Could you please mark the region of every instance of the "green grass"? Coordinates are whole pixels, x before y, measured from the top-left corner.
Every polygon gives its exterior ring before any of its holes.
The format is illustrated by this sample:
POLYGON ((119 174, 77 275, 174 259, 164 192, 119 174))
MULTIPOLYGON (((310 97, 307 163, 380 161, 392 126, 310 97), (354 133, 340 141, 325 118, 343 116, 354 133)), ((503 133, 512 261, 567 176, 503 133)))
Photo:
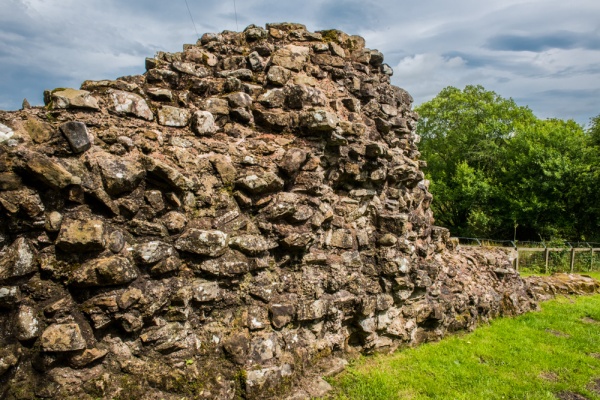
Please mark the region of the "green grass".
POLYGON ((416 348, 402 350, 390 355, 379 355, 360 358, 351 363, 346 372, 330 380, 335 389, 331 398, 336 399, 504 399, 556 399, 554 394, 566 390, 584 395, 590 399, 600 400, 600 396, 585 388, 592 380, 600 377, 600 359, 592 357, 591 353, 600 353, 600 323, 594 323, 583 318, 592 318, 600 322, 600 295, 579 297, 574 299, 561 298, 543 303, 541 312, 533 312, 514 318, 504 318, 496 320, 472 333, 453 336, 436 343, 426 344, 416 348), (567 335, 556 336, 559 332, 567 335))

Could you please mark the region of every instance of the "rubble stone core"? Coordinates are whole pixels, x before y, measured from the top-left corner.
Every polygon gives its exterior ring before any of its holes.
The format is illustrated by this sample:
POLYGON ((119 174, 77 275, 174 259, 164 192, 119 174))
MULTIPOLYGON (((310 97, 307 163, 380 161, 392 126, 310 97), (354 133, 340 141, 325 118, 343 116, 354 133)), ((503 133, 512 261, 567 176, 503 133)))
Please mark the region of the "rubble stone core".
POLYGON ((92 399, 103 398, 182 399, 285 398, 296 381, 320 360, 349 352, 387 350, 438 339, 449 332, 471 328, 496 316, 518 314, 537 307, 504 251, 477 252, 454 249, 447 230, 433 226, 428 183, 423 176, 410 94, 390 84, 392 71, 379 51, 366 48, 364 39, 335 30, 310 32, 301 24, 282 23, 206 35, 177 53, 160 53, 146 60, 146 74, 112 80, 83 82, 81 88, 46 91, 46 106, 0 113, 0 398, 92 399))

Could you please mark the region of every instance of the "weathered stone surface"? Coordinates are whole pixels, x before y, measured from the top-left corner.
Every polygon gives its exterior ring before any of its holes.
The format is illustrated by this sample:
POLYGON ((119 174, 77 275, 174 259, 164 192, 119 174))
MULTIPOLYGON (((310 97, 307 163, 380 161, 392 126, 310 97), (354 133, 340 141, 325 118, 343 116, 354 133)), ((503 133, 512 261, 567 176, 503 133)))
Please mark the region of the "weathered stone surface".
POLYGON ((264 70, 266 63, 263 58, 262 58, 258 52, 254 51, 255 52, 250 53, 248 57, 248 61, 252 70, 253 71, 258 72, 264 70))
POLYGON ((272 249, 278 246, 270 242, 263 237, 258 235, 242 235, 231 238, 229 246, 235 249, 240 251, 245 254, 251 256, 256 256, 266 252, 271 249, 272 249))
POLYGON ((2 143, 10 139, 14 134, 13 130, 9 127, 5 125, 0 123, 0 143, 2 143))
POLYGON ((25 238, 17 238, 0 257, 0 280, 2 280, 25 276, 38 270, 35 261, 35 253, 25 238))
POLYGON ((85 349, 81 354, 78 354, 72 357, 69 362, 72 367, 77 368, 82 368, 91 363, 102 358, 108 354, 108 350, 102 349, 93 348, 89 349, 85 349))
POLYGON ((77 90, 69 88, 62 90, 56 90, 52 92, 51 96, 53 108, 63 109, 72 108, 84 108, 98 110, 99 106, 97 100, 88 91, 82 90, 77 90))
POLYGON ((204 281, 200 280, 195 280, 192 284, 193 295, 193 299, 198 302, 208 302, 213 301, 219 298, 220 290, 217 282, 204 281))
POLYGON ((258 101, 265 106, 269 108, 277 108, 283 106, 286 98, 285 93, 283 89, 271 89, 262 94, 258 99, 258 101))
POLYGON ((173 94, 171 90, 160 88, 149 88, 145 92, 153 99, 159 101, 169 101, 169 102, 173 100, 173 94))
POLYGON ((286 152, 283 158, 279 164, 279 167, 283 170, 289 175, 299 172, 301 166, 306 162, 308 154, 306 150, 298 148, 289 148, 286 152))
POLYGON ((142 165, 138 161, 122 157, 118 158, 109 154, 105 154, 97 158, 106 192, 111 195, 115 196, 132 191, 138 186, 145 176, 145 171, 142 165))
POLYGON ((186 109, 179 108, 170 106, 164 106, 158 110, 158 120, 161 125, 173 127, 182 127, 187 126, 190 119, 190 111, 186 109))
POLYGON ((218 258, 206 260, 197 266, 202 271, 203 271, 215 276, 226 277, 234 277, 245 273, 250 270, 250 264, 248 259, 241 252, 233 250, 225 250, 223 254, 218 258))
POLYGON ((204 103, 204 109, 214 115, 225 115, 229 114, 229 107, 227 99, 215 98, 208 98, 204 103))
POLYGON ((54 324, 45 329, 40 338, 42 349, 47 352, 67 352, 81 350, 86 347, 86 343, 81 333, 79 325, 72 323, 67 323, 65 324, 54 324))
POLYGON ((170 211, 162 217, 163 223, 170 233, 179 233, 183 230, 187 223, 187 219, 185 215, 179 212, 174 211, 170 211))
POLYGON ((354 239, 352 233, 348 230, 343 229, 339 229, 334 231, 331 237, 330 245, 338 248, 349 249, 353 248, 354 244, 354 239))
POLYGON ((217 132, 217 127, 215 123, 213 115, 207 111, 196 111, 193 116, 192 121, 192 129, 197 135, 202 136, 211 134, 217 132))
POLYGON ((249 192, 255 194, 260 194, 278 191, 283 188, 283 181, 276 175, 270 172, 266 172, 260 175, 252 174, 239 178, 236 182, 236 186, 249 192))
POLYGON ((274 303, 269 306, 269 310, 271 317, 271 321, 274 328, 280 329, 292 322, 295 316, 295 308, 293 304, 279 303, 274 303))
POLYGON ((278 366, 248 371, 246 378, 246 384, 249 395, 256 396, 265 391, 277 386, 281 381, 284 378, 292 374, 292 369, 289 364, 285 364, 280 367, 278 366))
POLYGON ((27 171, 44 184, 52 188, 61 189, 73 184, 77 185, 81 183, 81 179, 78 177, 72 174, 54 159, 39 153, 28 152, 22 157, 26 163, 25 167, 27 171))
POLYGON ((89 134, 85 123, 77 121, 73 121, 62 124, 60 127, 61 132, 64 134, 68 141, 70 146, 74 153, 79 153, 83 152, 87 150, 91 147, 91 143, 89 138, 89 134))
POLYGON ((226 156, 222 155, 216 155, 211 157, 210 161, 219 175, 224 185, 228 186, 232 186, 236 180, 237 174, 237 170, 232 163, 230 158, 226 156))
POLYGON ((291 70, 298 71, 302 70, 308 59, 309 49, 303 46, 287 45, 274 52, 270 61, 275 65, 291 70))
POLYGON ((62 223, 60 231, 55 244, 64 251, 71 252, 84 252, 100 250, 104 249, 105 245, 104 232, 104 223, 100 220, 96 219, 82 220, 67 219, 62 223))
POLYGON ((179 250, 206 256, 215 257, 222 255, 227 250, 228 240, 229 239, 227 234, 221 231, 215 230, 201 230, 193 228, 190 228, 183 233, 175 243, 175 247, 179 250))
POLYGON ((284 112, 278 111, 268 111, 257 109, 253 110, 255 119, 258 124, 278 132, 283 130, 289 127, 290 122, 290 118, 289 114, 284 112))
POLYGON ((20 291, 18 286, 0 286, 0 308, 10 308, 16 304, 20 300, 21 294, 20 296, 20 291))
POLYGON ((16 329, 16 336, 18 340, 22 341, 26 341, 31 340, 36 338, 40 335, 41 331, 41 323, 36 314, 37 314, 36 310, 29 306, 25 305, 21 305, 18 312, 15 325, 16 329))
POLYGON ((17 364, 19 360, 19 354, 16 349, 16 346, 4 346, 0 351, 0 377, 4 375, 9 369, 17 364))
POLYGON ((197 66, 196 64, 177 61, 175 61, 172 65, 174 69, 185 74, 186 74, 202 78, 207 76, 211 73, 208 69, 202 66, 197 66))
POLYGON ((228 101, 231 108, 246 108, 251 106, 253 101, 251 97, 247 94, 243 92, 237 92, 231 94, 227 96, 228 101))
POLYGON ((115 256, 96 259, 89 261, 73 272, 70 282, 73 286, 84 287, 109 286, 126 284, 136 279, 138 275, 137 271, 127 258, 115 256))
POLYGON ((174 167, 158 159, 151 157, 142 157, 141 162, 147 173, 148 180, 154 181, 160 184, 166 185, 174 189, 183 190, 194 189, 194 183, 187 177, 174 167))
POLYGON ((303 113, 301 117, 301 122, 302 126, 310 132, 328 132, 333 131, 336 127, 338 122, 338 118, 333 114, 325 110, 311 110, 303 113))
POLYGON ((125 115, 130 115, 150 121, 154 119, 154 115, 143 98, 136 94, 117 90, 109 92, 113 103, 112 105, 112 109, 115 113, 125 115))
POLYGON ((147 265, 154 264, 168 257, 176 255, 174 248, 169 244, 159 241, 152 241, 144 243, 135 246, 133 251, 137 262, 143 265, 147 265))
POLYGON ((291 77, 291 72, 285 68, 280 66, 274 65, 269 68, 267 75, 267 79, 270 84, 280 86, 284 86, 291 77))

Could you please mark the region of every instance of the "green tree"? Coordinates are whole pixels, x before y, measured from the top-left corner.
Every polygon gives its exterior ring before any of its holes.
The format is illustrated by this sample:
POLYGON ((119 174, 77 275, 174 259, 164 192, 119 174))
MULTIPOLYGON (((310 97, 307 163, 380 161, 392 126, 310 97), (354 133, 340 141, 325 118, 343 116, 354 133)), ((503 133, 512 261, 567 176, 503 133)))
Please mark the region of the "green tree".
POLYGON ((422 136, 420 149, 428 165, 426 172, 434 199, 432 205, 437 223, 450 229, 454 235, 502 238, 512 238, 517 227, 517 239, 530 240, 548 239, 555 237, 578 239, 590 236, 590 186, 591 162, 590 141, 593 136, 572 120, 538 120, 528 107, 519 106, 511 99, 506 99, 480 86, 468 86, 463 90, 452 87, 445 88, 432 100, 421 105, 416 110, 421 116, 416 132, 422 136))

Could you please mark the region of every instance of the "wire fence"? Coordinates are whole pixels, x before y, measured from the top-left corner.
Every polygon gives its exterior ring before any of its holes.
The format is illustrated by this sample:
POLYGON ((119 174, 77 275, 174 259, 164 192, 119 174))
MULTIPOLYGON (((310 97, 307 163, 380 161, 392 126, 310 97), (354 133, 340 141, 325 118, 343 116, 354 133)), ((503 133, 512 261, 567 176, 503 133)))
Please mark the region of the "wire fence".
POLYGON ((541 242, 500 240, 477 238, 456 237, 460 245, 469 246, 498 247, 511 248, 515 253, 515 268, 522 272, 535 273, 580 272, 600 271, 600 243, 592 242, 541 242))

